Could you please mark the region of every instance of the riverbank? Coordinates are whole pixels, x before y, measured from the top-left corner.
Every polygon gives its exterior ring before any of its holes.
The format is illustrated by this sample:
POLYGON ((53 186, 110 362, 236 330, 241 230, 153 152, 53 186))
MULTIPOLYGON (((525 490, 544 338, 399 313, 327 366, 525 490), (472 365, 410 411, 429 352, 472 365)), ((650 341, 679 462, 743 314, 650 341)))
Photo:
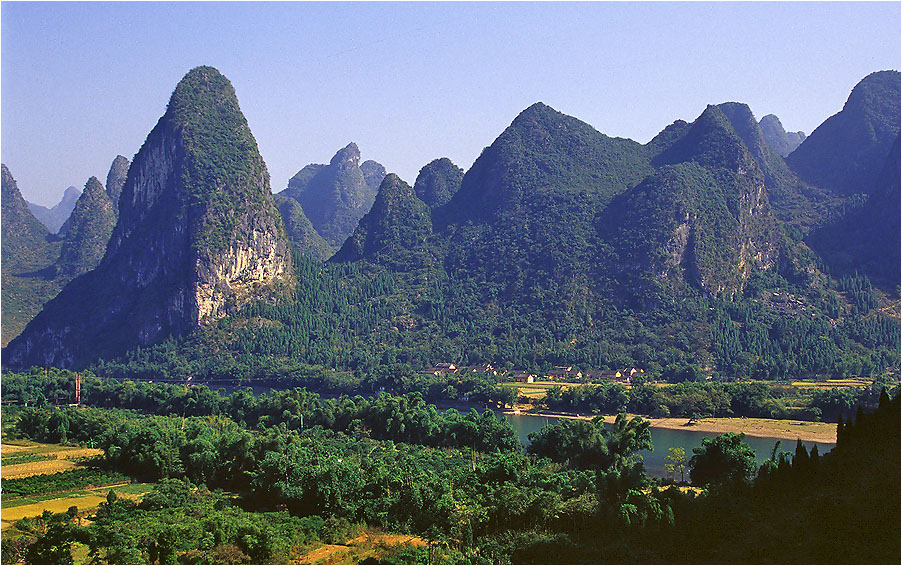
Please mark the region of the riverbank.
MULTIPOLYGON (((641 416, 651 422, 650 427, 677 430, 689 430, 703 433, 720 434, 729 432, 746 434, 748 436, 777 438, 793 442, 800 438, 803 442, 836 443, 836 423, 813 422, 793 420, 783 420, 756 418, 705 418, 696 420, 690 424, 688 418, 653 418, 641 416)), ((534 408, 526 410, 507 410, 505 414, 512 414, 590 420, 596 416, 540 410, 534 408)), ((617 416, 605 415, 605 422, 613 423, 617 416)))

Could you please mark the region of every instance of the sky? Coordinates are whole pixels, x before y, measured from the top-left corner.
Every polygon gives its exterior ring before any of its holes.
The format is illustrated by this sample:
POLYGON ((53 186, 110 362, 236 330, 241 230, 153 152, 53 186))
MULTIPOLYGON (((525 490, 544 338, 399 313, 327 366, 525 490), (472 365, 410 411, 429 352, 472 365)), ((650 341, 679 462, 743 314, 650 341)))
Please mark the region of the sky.
POLYGON ((586 2, 468 3, 206 2, 3 2, 0 6, 0 155, 27 200, 50 207, 70 184, 82 188, 90 175, 104 180, 117 153, 132 159, 161 115, 176 84, 192 67, 210 64, 230 79, 270 173, 274 193, 286 188, 289 179, 307 163, 327 163, 341 147, 356 141, 364 160, 374 159, 412 185, 421 166, 445 156, 466 170, 521 111, 538 100, 586 122, 605 134, 646 142, 675 119, 692 121, 710 104, 732 101, 747 102, 757 118, 776 113, 787 130, 809 133, 841 108, 855 84, 872 71, 901 68, 900 2, 586 2))

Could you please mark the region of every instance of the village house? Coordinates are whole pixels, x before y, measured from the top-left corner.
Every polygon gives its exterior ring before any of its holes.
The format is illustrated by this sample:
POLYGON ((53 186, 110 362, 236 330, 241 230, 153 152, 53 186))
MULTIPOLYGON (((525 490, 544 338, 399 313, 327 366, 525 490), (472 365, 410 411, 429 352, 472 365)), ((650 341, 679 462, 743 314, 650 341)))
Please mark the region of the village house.
POLYGON ((513 375, 511 379, 515 382, 522 383, 534 383, 535 379, 535 375, 524 373, 518 373, 513 375))
POLYGON ((573 366, 557 366, 547 372, 547 377, 552 380, 567 380, 580 379, 583 377, 583 373, 578 370, 574 371, 573 366))
POLYGON ((600 370, 596 375, 597 378, 601 380, 619 380, 623 375, 620 370, 600 370))
POLYGON ((470 368, 472 372, 479 372, 494 375, 498 375, 497 371, 491 364, 487 363, 483 364, 470 368))
POLYGON ((421 374, 426 375, 432 375, 436 376, 450 374, 454 373, 458 368, 452 363, 439 363, 420 372, 421 374))

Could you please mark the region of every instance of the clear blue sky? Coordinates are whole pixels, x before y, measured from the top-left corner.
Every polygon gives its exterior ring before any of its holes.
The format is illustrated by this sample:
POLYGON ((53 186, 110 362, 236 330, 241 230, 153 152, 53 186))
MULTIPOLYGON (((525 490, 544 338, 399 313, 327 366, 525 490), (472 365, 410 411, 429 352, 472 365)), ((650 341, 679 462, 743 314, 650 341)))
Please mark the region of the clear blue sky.
POLYGON ((3 2, 0 11, 2 91, 2 156, 27 200, 54 205, 68 185, 82 186, 92 174, 103 180, 116 154, 132 158, 163 111, 174 86, 187 71, 198 65, 213 65, 232 81, 278 193, 294 173, 310 162, 327 162, 338 149, 355 140, 364 159, 375 159, 412 184, 421 166, 444 155, 466 169, 522 109, 539 100, 588 123, 604 133, 645 142, 675 119, 694 120, 710 102, 739 101, 748 103, 757 117, 774 112, 788 130, 809 132, 841 108, 852 87, 871 71, 900 68, 900 2, 633 3, 182 3, 33 3, 3 2))

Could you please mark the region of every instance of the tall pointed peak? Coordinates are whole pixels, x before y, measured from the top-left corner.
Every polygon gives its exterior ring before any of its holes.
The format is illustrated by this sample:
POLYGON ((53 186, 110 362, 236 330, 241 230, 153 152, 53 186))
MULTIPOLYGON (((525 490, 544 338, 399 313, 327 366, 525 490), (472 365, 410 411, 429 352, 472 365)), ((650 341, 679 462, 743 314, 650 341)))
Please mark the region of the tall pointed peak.
POLYGON ((167 112, 190 123, 199 117, 193 114, 199 108, 218 108, 238 110, 237 99, 234 89, 229 80, 216 69, 208 66, 200 66, 191 70, 179 81, 172 94, 168 103, 167 112))
POLYGON ((430 264, 433 258, 424 245, 432 232, 432 226, 428 206, 415 196, 413 189, 396 174, 390 173, 383 179, 371 210, 361 219, 353 233, 333 257, 332 262, 347 262, 365 259, 405 271, 430 264))
POLYGON ((348 166, 359 167, 360 153, 358 146, 353 141, 337 152, 330 162, 330 165, 334 166, 347 164, 348 166))
POLYGON ((237 311, 246 301, 284 296, 294 284, 290 248, 269 184, 269 176, 230 82, 211 66, 192 69, 176 86, 166 110, 133 160, 120 199, 119 218, 105 253, 97 268, 72 281, 7 349, 8 363, 20 368, 36 363, 80 368, 98 356, 109 357, 174 336, 182 335, 237 311))
POLYGON ((14 191, 18 192, 18 188, 16 184, 15 180, 6 164, 0 164, 0 175, 2 175, 2 185, 4 194, 8 191, 14 191))
POLYGON ((85 185, 84 191, 82 192, 83 196, 86 192, 92 199, 100 193, 106 194, 103 186, 99 180, 96 176, 91 176, 88 180, 85 185))
POLYGON ((540 101, 534 103, 522 111, 518 115, 513 122, 515 124, 523 120, 544 116, 548 116, 557 114, 561 114, 553 108, 540 101))
POLYGON ((126 179, 130 162, 127 158, 118 154, 112 163, 106 178, 106 187, 107 193, 112 201, 115 212, 118 214, 118 204, 122 189, 126 179))
POLYGON ((786 162, 798 176, 808 183, 842 196, 871 192, 885 157, 895 138, 900 131, 900 73, 896 71, 880 71, 864 77, 852 90, 842 110, 827 119, 819 126, 787 157, 786 162))
MULTIPOLYGON (((728 117, 720 107, 709 104, 699 117, 690 125, 685 134, 657 156, 652 162, 657 166, 692 161, 705 166, 720 166, 734 169, 745 166, 751 158, 740 137, 734 129, 728 117)), ((735 107, 730 110, 741 112, 741 108, 735 107)))
POLYGON ((584 194, 601 205, 650 172, 646 148, 632 140, 606 136, 579 119, 559 112, 539 101, 521 112, 512 122, 479 157, 463 177, 460 189, 448 203, 436 211, 436 221, 440 227, 464 221, 495 222, 508 213, 514 214, 539 192, 553 191, 574 194, 584 194))
POLYGON ((747 104, 738 102, 726 102, 716 105, 720 109, 728 119, 736 132, 742 137, 741 129, 745 129, 751 132, 757 130, 757 122, 751 109, 747 104))
POLYGON ((45 226, 38 221, 30 211, 18 187, 15 179, 6 165, 2 163, 2 184, 2 196, 0 200, 2 204, 2 229, 3 235, 2 239, 3 249, 7 250, 14 240, 23 239, 32 247, 43 240, 49 233, 45 226))
POLYGON ((103 257, 116 221, 112 201, 100 181, 92 176, 87 182, 72 212, 61 230, 65 236, 57 266, 57 272, 70 279, 95 268, 103 257))

